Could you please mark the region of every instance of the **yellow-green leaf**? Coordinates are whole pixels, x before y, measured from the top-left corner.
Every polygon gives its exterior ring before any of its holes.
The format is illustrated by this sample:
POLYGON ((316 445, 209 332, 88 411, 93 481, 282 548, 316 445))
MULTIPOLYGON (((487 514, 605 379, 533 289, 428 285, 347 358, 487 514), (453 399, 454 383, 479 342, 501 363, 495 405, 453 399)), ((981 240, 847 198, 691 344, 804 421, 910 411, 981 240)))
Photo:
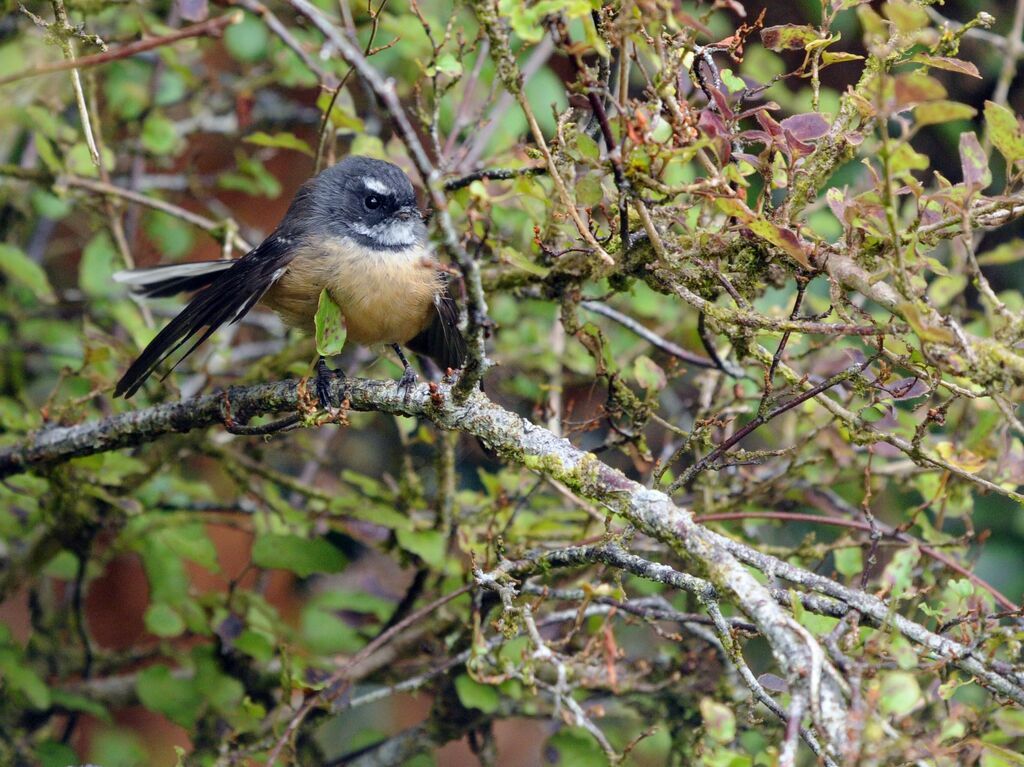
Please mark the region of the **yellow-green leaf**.
POLYGON ((1024 158, 1024 134, 1014 113, 1006 107, 986 100, 984 112, 988 136, 992 143, 1006 159, 1008 164, 1012 164, 1024 158))
POLYGON ((314 319, 316 347, 319 355, 326 357, 338 354, 344 349, 347 334, 345 320, 340 308, 330 295, 327 289, 323 289, 320 294, 317 311, 314 319))
POLYGON ((917 307, 912 302, 901 302, 897 308, 901 314, 922 341, 948 344, 955 343, 955 336, 949 328, 927 324, 917 307))
POLYGON ((260 131, 249 135, 244 138, 245 142, 261 146, 293 150, 301 152, 312 157, 314 154, 308 143, 289 132, 279 132, 274 134, 270 134, 260 131))

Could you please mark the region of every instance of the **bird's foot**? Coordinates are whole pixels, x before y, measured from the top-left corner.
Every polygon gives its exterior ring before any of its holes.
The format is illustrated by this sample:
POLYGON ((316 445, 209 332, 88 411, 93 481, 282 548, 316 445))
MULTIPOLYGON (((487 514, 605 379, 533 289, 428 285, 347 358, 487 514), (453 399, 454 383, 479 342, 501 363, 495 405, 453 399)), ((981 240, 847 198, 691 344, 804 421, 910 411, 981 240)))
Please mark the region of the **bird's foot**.
POLYGON ((329 368, 324 358, 320 357, 317 362, 316 366, 315 387, 318 399, 321 407, 326 410, 334 409, 340 407, 340 400, 336 401, 332 394, 332 382, 337 378, 345 378, 345 373, 341 370, 334 370, 329 368))
POLYGON ((398 389, 400 392, 404 390, 404 401, 408 401, 413 387, 417 380, 417 376, 401 348, 398 344, 391 344, 391 346, 399 358, 403 366, 403 373, 398 383, 398 389))
POLYGON ((413 386, 414 386, 419 378, 411 366, 405 367, 402 375, 398 382, 398 391, 404 391, 404 400, 408 400, 413 386))

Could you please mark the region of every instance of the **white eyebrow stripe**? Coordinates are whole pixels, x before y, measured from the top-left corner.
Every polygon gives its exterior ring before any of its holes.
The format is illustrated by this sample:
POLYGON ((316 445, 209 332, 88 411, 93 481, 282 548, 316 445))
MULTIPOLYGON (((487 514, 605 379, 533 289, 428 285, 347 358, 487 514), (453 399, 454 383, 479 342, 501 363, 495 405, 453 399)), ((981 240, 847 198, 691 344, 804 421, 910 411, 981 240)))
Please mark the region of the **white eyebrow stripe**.
POLYGON ((365 177, 362 179, 365 186, 369 191, 377 193, 377 194, 386 195, 390 193, 389 187, 378 180, 371 177, 365 177))

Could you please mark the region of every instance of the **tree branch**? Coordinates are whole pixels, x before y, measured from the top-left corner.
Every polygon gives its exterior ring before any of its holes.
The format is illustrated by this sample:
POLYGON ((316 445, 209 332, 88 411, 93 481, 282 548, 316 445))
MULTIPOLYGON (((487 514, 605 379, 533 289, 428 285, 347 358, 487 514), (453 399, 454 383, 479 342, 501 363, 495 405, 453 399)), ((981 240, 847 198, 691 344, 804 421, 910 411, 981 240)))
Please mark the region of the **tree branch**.
MULTIPOLYGON (((945 661, 964 670, 994 692, 1024 705, 1024 688, 1015 676, 996 672, 966 646, 932 632, 893 611, 885 602, 711 532, 663 493, 645 487, 545 429, 497 405, 477 390, 456 402, 453 383, 418 385, 407 393, 393 382, 359 379, 342 379, 332 382, 333 393, 351 409, 428 418, 441 428, 471 433, 511 461, 562 482, 579 495, 602 503, 646 534, 666 544, 696 563, 723 598, 738 606, 765 637, 793 689, 807 690, 825 742, 840 753, 845 740, 846 706, 842 676, 822 657, 820 645, 780 606, 770 590, 753 577, 747 565, 839 599, 880 625, 889 625, 945 661)), ((287 381, 235 388, 186 401, 164 404, 81 425, 45 429, 0 452, 0 477, 56 464, 72 458, 150 442, 162 436, 226 422, 228 415, 238 423, 260 414, 300 410, 309 426, 318 422, 305 380, 287 381)))

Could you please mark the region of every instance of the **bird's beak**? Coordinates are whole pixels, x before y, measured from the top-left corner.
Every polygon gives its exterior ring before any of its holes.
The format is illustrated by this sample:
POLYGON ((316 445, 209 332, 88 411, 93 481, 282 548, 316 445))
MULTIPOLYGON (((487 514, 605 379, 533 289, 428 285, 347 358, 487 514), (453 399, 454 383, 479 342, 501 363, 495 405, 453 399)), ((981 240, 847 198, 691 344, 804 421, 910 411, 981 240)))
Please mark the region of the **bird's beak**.
POLYGON ((422 221, 422 215, 418 208, 414 206, 404 206, 395 211, 394 216, 401 221, 418 220, 422 221))

